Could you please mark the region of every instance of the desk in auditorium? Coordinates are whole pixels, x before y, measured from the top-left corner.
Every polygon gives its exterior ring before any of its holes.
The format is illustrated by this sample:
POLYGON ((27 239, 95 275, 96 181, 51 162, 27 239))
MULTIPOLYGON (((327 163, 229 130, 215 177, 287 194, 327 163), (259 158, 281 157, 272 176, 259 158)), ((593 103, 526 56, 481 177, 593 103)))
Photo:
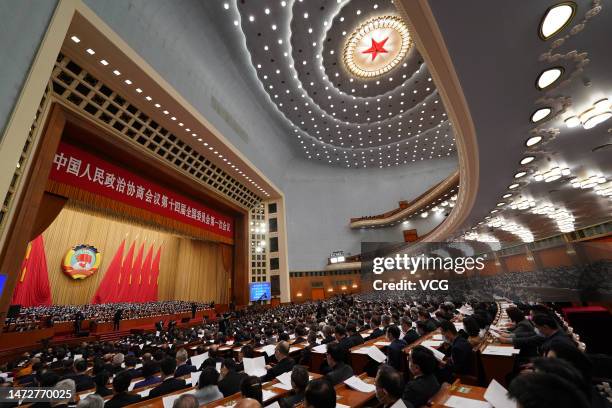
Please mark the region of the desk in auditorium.
POLYGON ((433 408, 441 408, 446 407, 445 403, 451 396, 455 396, 465 398, 481 401, 485 401, 484 395, 486 391, 486 389, 482 387, 467 385, 462 384, 458 379, 450 386, 442 389, 432 398, 430 406, 433 408), (462 386, 469 390, 467 393, 462 393, 457 390, 462 386))

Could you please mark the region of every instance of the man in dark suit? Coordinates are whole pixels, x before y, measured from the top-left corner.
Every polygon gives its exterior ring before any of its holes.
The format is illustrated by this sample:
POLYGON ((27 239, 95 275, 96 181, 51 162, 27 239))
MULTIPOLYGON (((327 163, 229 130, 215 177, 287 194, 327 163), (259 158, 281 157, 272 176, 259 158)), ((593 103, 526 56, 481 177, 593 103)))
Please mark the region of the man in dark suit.
POLYGON ((80 333, 81 329, 82 323, 85 319, 84 315, 83 314, 80 310, 75 313, 74 324, 74 334, 77 335, 80 333))
POLYGON ((132 378, 129 373, 124 371, 117 374, 113 380, 113 388, 115 393, 113 397, 105 403, 105 408, 118 408, 135 403, 141 400, 141 396, 137 394, 132 394, 128 393, 128 389, 132 378))
POLYGON ((241 373, 237 372, 236 367, 235 361, 231 358, 225 358, 221 366, 221 372, 220 379, 218 383, 218 387, 222 394, 226 397, 240 391, 240 385, 243 379, 249 376, 245 373, 241 373))
POLYGON ((309 375, 307 370, 304 366, 295 366, 293 368, 291 374, 291 382, 293 394, 278 401, 281 408, 293 408, 297 404, 301 403, 304 398, 305 389, 309 382, 309 375))
POLYGON ((353 321, 349 321, 346 326, 346 328, 348 336, 348 340, 350 344, 350 348, 364 343, 363 337, 357 332, 357 330, 356 323, 353 321))
POLYGON ((434 374, 437 366, 437 360, 431 350, 419 345, 414 347, 410 352, 409 363, 409 369, 414 379, 406 383, 403 394, 402 399, 409 402, 416 407, 420 407, 426 405, 431 397, 437 393, 440 388, 440 385, 434 374))
POLYGON ((74 372, 68 374, 64 376, 64 379, 72 379, 75 383, 77 393, 78 392, 94 388, 95 384, 93 378, 85 374, 87 370, 87 361, 83 359, 79 359, 74 362, 74 372))
POLYGON ((387 339, 390 343, 387 347, 387 363, 392 367, 397 370, 402 370, 403 349, 408 345, 400 338, 400 329, 395 325, 391 325, 387 327, 387 339))
POLYGON ((161 383, 150 391, 149 396, 151 398, 164 395, 184 388, 186 387, 186 383, 184 379, 180 379, 174 378, 174 374, 176 367, 176 360, 171 357, 167 357, 162 360, 160 365, 163 379, 161 383))
POLYGON ((122 315, 123 311, 120 307, 119 309, 117 309, 114 315, 113 322, 113 330, 118 331, 120 327, 120 322, 122 319, 122 315))
POLYGON ((187 363, 189 356, 187 352, 183 347, 177 351, 176 355, 177 367, 174 374, 175 377, 181 377, 190 373, 197 371, 196 367, 192 365, 187 363))
POLYGON ((459 335, 456 328, 453 323, 447 320, 442 320, 440 323, 440 327, 442 334, 448 343, 451 344, 450 353, 450 357, 446 364, 449 370, 458 375, 469 374, 473 373, 473 359, 472 357, 473 349, 470 343, 464 337, 459 335))
POLYGON ((333 331, 331 327, 332 326, 326 325, 322 328, 323 339, 320 344, 327 344, 334 341, 333 331))
MULTIPOLYGON (((386 365, 381 365, 378 370, 375 380, 376 392, 376 396, 378 400, 383 406, 383 408, 392 408, 398 406, 402 406, 398 401, 401 399, 403 391, 403 383, 401 374, 396 370, 390 366, 386 365)), ((412 404, 406 401, 402 401, 403 406, 412 408, 412 404)))
POLYGON ((430 313, 426 308, 422 307, 421 306, 418 310, 418 320, 424 322, 424 328, 427 333, 434 331, 438 326, 438 324, 436 320, 432 318, 430 313))
POLYGON ((416 330, 412 326, 412 321, 406 316, 401 317, 401 327, 403 335, 402 339, 409 345, 415 341, 420 337, 416 330))
POLYGON ((381 322, 381 318, 377 315, 373 315, 370 321, 370 327, 373 331, 372 332, 365 340, 366 341, 372 340, 384 335, 384 331, 380 328, 381 322))
POLYGON ((301 324, 296 326, 295 331, 295 336, 296 336, 292 343, 293 344, 298 344, 306 342, 306 334, 307 336, 306 328, 302 325, 301 324))
POLYGON ((192 319, 194 319, 196 315, 197 308, 197 304, 194 302, 192 302, 191 305, 192 319))
POLYGON ((271 380, 280 375, 286 372, 291 371, 295 363, 293 359, 289 357, 289 343, 285 341, 281 341, 276 345, 275 350, 275 356, 277 363, 273 366, 266 365, 267 371, 266 375, 262 376, 261 379, 262 382, 266 382, 271 380))
POLYGON ((140 369, 136 369, 136 365, 138 361, 138 359, 132 354, 128 354, 124 359, 126 370, 132 377, 133 378, 137 378, 142 376, 142 372, 140 369))
POLYGON ((512 342, 513 346, 522 350, 525 348, 537 348, 537 354, 542 355, 546 355, 551 343, 556 342, 563 343, 572 347, 577 347, 574 342, 558 325, 554 318, 548 314, 543 313, 539 313, 534 316, 532 320, 535 326, 533 335, 517 336, 516 334, 510 339, 505 338, 499 339, 503 342, 512 342))
POLYGON ((335 326, 334 333, 336 341, 342 350, 344 355, 343 360, 344 362, 348 363, 349 361, 350 350, 352 341, 348 338, 346 328, 342 325, 339 324, 335 326))
POLYGON ((329 343, 327 346, 327 350, 326 359, 328 364, 331 369, 325 376, 332 384, 334 386, 344 381, 353 375, 353 371, 352 367, 343 361, 344 354, 343 350, 338 343, 329 343))

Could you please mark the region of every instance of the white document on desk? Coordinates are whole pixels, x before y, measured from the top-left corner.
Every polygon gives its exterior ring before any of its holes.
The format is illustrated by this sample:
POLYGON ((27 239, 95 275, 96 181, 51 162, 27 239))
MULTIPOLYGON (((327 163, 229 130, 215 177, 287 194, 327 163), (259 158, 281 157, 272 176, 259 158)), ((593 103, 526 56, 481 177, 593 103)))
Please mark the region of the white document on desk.
POLYGON ((323 354, 327 352, 327 344, 322 344, 312 348, 311 351, 314 353, 323 354))
POLYGON ((344 381, 345 384, 351 388, 357 391, 368 393, 375 391, 376 387, 374 385, 366 383, 358 377, 357 376, 353 376, 344 381))
POLYGON ((484 397, 493 407, 498 408, 516 408, 517 406, 516 402, 509 399, 507 395, 507 390, 493 378, 485 392, 484 397))
POLYGON ((429 346, 425 346, 427 345, 423 346, 425 347, 433 352, 434 356, 440 361, 442 361, 445 357, 445 355, 441 352, 429 346))
POLYGON ((485 401, 476 400, 462 397, 454 396, 450 396, 448 400, 444 402, 444 407, 455 408, 492 408, 491 404, 485 401))
POLYGON ((290 353, 296 352, 300 350, 302 348, 298 347, 290 347, 289 352, 290 353))
POLYGON ((388 346, 392 343, 388 341, 377 341, 379 342, 375 342, 374 345, 379 346, 388 346))
POLYGON ((371 358, 379 363, 381 363, 385 361, 387 357, 379 348, 375 346, 372 346, 366 349, 368 349, 367 355, 371 358))
POLYGON ((265 366, 265 359, 262 355, 261 357, 251 358, 243 358, 244 368, 244 372, 250 375, 259 377, 264 376, 267 372, 265 366))
POLYGON ((275 397, 277 395, 275 392, 268 390, 264 389, 263 391, 262 389, 262 397, 263 401, 266 401, 270 399, 275 397))
POLYGON ((279 383, 274 384, 273 387, 274 387, 289 391, 293 389, 293 387, 289 384, 287 384, 279 382, 279 383))
POLYGON ((291 385, 291 372, 286 372, 276 377, 277 380, 282 383, 286 384, 291 385))
POLYGON ((275 345, 271 344, 273 345, 267 345, 260 348, 260 351, 265 352, 268 357, 271 357, 275 352, 275 345))
POLYGON ((435 334, 430 338, 433 340, 442 341, 444 340, 444 336, 441 334, 435 334))
POLYGON ((196 367, 198 369, 205 360, 208 359, 209 355, 208 352, 206 352, 199 355, 195 355, 190 358, 192 365, 196 367))
POLYGON ((265 408, 280 408, 280 406, 278 402, 276 400, 275 402, 271 404, 266 406, 265 408))
POLYGON ((147 388, 149 389, 146 389, 137 393, 139 395, 143 398, 145 398, 149 396, 149 393, 152 388, 147 388))
POLYGON ((421 343, 421 345, 428 347, 440 347, 443 343, 443 341, 439 340, 426 340, 421 343))
POLYGON ((190 373, 191 385, 195 388, 198 384, 201 372, 199 371, 194 372, 190 373))
POLYGON ((517 354, 521 351, 512 347, 498 346, 496 346, 488 345, 482 352, 483 355, 489 355, 508 356, 512 356, 513 354, 517 354))

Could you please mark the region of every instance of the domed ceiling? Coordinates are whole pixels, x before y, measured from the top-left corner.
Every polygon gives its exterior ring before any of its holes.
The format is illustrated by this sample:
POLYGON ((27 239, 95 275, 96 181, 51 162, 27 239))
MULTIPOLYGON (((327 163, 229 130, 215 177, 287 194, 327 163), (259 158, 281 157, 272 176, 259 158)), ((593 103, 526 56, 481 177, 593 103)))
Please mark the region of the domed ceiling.
POLYGON ((215 2, 215 14, 219 16, 218 24, 232 27, 237 36, 243 37, 247 51, 245 61, 251 64, 262 87, 270 98, 264 102, 276 110, 287 126, 289 139, 307 159, 320 161, 329 165, 356 168, 378 168, 402 165, 413 162, 455 155, 454 138, 450 123, 427 68, 413 41, 409 31, 391 1, 354 0, 350 1, 329 0, 325 1, 300 0, 290 1, 239 1, 215 2))

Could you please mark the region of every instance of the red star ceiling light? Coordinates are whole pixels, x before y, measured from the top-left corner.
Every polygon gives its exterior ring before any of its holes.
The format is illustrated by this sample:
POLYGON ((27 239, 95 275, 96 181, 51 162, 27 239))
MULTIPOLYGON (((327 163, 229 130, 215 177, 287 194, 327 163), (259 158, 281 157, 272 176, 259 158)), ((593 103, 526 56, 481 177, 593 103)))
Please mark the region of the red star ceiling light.
POLYGON ((388 72, 399 64, 405 57, 412 44, 412 40, 408 30, 402 19, 396 16, 382 16, 368 20, 353 31, 346 43, 343 56, 345 66, 355 76, 368 79, 380 76, 388 72))

